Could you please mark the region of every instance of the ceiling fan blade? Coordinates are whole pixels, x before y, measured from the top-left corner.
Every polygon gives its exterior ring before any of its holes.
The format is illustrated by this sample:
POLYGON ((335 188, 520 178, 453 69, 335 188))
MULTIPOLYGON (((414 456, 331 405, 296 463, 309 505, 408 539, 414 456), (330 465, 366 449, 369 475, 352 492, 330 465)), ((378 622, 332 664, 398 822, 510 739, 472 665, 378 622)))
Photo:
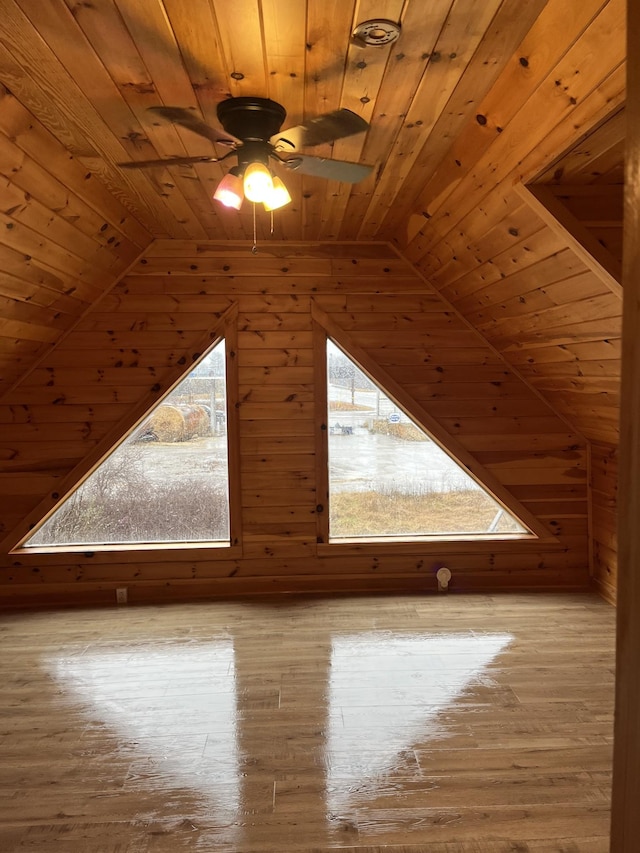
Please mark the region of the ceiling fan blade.
POLYGON ((181 126, 209 140, 213 143, 232 144, 237 140, 221 137, 220 133, 193 114, 190 110, 180 107, 162 106, 148 107, 148 111, 157 115, 165 120, 181 126))
POLYGON ((192 165, 202 163, 219 162, 222 158, 217 158, 205 156, 186 156, 180 157, 124 162, 116 164, 121 168, 126 169, 134 169, 156 167, 160 166, 165 167, 179 165, 192 165))
POLYGON ((363 132, 369 128, 369 123, 355 113, 347 109, 340 109, 309 120, 305 123, 279 132, 270 139, 271 144, 283 151, 290 150, 297 150, 304 147, 311 147, 363 132))
POLYGON ((356 183, 368 177, 373 172, 373 166, 306 155, 298 155, 281 161, 288 169, 307 175, 350 183, 356 183))

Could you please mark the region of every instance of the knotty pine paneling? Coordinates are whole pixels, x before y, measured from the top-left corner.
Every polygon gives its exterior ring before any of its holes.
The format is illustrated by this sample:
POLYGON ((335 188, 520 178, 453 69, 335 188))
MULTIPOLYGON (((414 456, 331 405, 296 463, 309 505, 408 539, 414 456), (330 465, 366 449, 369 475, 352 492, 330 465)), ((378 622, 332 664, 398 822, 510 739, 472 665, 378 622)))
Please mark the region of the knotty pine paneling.
MULTIPOLYGON (((615 456, 619 430, 621 331, 621 300, 559 240, 555 233, 529 213, 528 236, 523 237, 520 225, 520 208, 515 192, 506 196, 502 216, 480 226, 477 217, 468 217, 459 233, 449 234, 438 250, 447 261, 436 268, 438 254, 429 254, 419 264, 436 286, 521 375, 592 442, 592 483, 591 498, 594 582, 607 600, 615 601, 617 549, 616 545, 615 500, 616 491, 615 456)), ((537 495, 549 513, 557 510, 557 494, 537 495)), ((516 492, 530 509, 529 497, 516 492)))
POLYGON ((99 182, 89 179, 84 169, 70 157, 61 144, 38 123, 4 87, 0 86, 0 176, 3 203, 0 219, 0 391, 4 391, 38 359, 44 356, 51 347, 111 285, 151 241, 151 236, 99 182))
POLYGON ((569 248, 563 248, 561 238, 529 212, 531 236, 523 239, 517 224, 520 210, 517 194, 512 191, 505 196, 505 204, 494 214, 496 218, 478 228, 478 217, 469 214, 456 234, 450 234, 435 253, 426 256, 417 264, 433 284, 527 381, 538 390, 589 439, 616 444, 618 438, 621 314, 621 300, 569 248))
MULTIPOLYGON (((623 225, 623 186, 621 182, 617 184, 562 185, 552 186, 553 193, 577 219, 589 230, 602 246, 610 252, 621 265, 622 261, 623 225)), ((624 159, 621 152, 616 151, 621 164, 624 159)))
MULTIPOLYGON (((624 99, 625 7, 623 0, 589 0, 574 7, 569 18, 566 14, 566 3, 555 0, 547 3, 496 79, 495 83, 458 130, 455 140, 426 170, 415 165, 407 180, 407 192, 392 206, 378 236, 394 233, 402 246, 410 245, 410 257, 416 260, 453 229, 469 213, 480 209, 503 181, 528 180, 549 167, 583 135, 618 108, 624 99)), ((435 132, 424 146, 420 161, 437 142, 435 132)))
POLYGON ((537 184, 543 183, 575 218, 591 233, 602 247, 607 250, 620 266, 622 261, 623 223, 624 159, 626 129, 626 115, 623 107, 600 125, 580 143, 569 151, 537 179, 537 184))
POLYGON ((526 206, 513 184, 544 180, 560 194, 563 183, 581 186, 565 200, 595 237, 619 257, 621 240, 610 230, 619 220, 625 74, 625 8, 621 0, 597 1, 577 6, 569 22, 560 3, 549 2, 500 76, 427 180, 415 180, 413 191, 389 215, 381 236, 395 223, 395 241, 418 268, 522 375, 589 439, 614 444, 618 441, 620 298, 603 284, 567 241, 526 206), (567 51, 568 27, 572 29, 571 46, 567 51))
POLYGON ((3 554, 0 593, 6 602, 69 600, 112 602, 114 586, 127 584, 132 600, 286 590, 429 589, 433 564, 445 554, 460 589, 579 589, 588 586, 587 454, 584 442, 388 244, 263 244, 255 257, 245 245, 161 241, 154 245, 119 284, 11 394, 0 409, 0 421, 9 429, 0 446, 3 487, 0 507, 9 548, 23 518, 54 504, 54 494, 122 429, 185 370, 223 316, 231 317, 237 336, 235 356, 240 489, 241 540, 232 553, 224 549, 156 550, 63 555, 3 554), (445 543, 438 545, 336 547, 318 544, 317 396, 312 310, 321 311, 446 431, 557 539, 538 543, 445 543))
MULTIPOLYGON (((593 465, 592 516, 594 582, 609 601, 615 600, 616 568, 615 475, 602 476, 603 462, 612 470, 619 433, 621 330, 621 300, 561 240, 530 211, 526 218, 526 234, 522 229, 522 211, 517 193, 508 190, 500 207, 488 206, 493 217, 467 216, 458 231, 451 233, 417 264, 433 283, 521 376, 592 442, 593 465)), ((548 494, 546 510, 555 512, 557 495, 548 494)), ((543 435, 543 425, 537 422, 538 435, 543 435)), ((529 427, 537 421, 527 419, 529 427)), ((527 495, 524 503, 531 509, 527 495)))

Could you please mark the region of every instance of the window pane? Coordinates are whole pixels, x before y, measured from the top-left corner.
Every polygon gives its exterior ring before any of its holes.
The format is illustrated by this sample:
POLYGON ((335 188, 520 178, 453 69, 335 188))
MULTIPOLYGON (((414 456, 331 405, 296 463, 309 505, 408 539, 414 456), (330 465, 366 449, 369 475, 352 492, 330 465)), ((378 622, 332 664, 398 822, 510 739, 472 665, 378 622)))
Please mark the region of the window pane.
POLYGON ((328 372, 328 421, 330 517, 330 538, 416 537, 432 535, 489 534, 528 533, 526 529, 489 495, 373 382, 329 339, 327 346, 328 372))
POLYGON ((25 543, 25 547, 176 542, 229 541, 229 526, 225 362, 224 341, 208 353, 179 385, 156 407, 139 427, 90 475, 66 501, 25 543))

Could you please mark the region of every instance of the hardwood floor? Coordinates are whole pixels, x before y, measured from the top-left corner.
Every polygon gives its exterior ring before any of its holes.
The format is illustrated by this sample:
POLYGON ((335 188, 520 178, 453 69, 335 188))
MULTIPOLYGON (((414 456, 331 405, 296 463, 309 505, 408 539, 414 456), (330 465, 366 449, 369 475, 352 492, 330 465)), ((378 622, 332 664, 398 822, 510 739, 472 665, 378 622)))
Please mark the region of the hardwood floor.
POLYGON ((69 853, 177 853, 341 850, 362 853, 606 853, 608 848, 614 670, 614 609, 593 596, 490 596, 283 598, 150 607, 1 614, 0 619, 0 850, 69 853))

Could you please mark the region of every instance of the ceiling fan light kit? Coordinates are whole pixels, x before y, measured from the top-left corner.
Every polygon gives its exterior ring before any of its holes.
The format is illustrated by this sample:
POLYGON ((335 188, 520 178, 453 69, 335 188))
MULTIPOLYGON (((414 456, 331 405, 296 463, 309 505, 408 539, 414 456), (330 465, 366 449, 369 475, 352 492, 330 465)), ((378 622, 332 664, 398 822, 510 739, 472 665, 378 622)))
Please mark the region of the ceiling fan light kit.
POLYGON ((222 178, 212 198, 226 207, 239 210, 245 197, 254 203, 262 203, 267 212, 276 210, 291 202, 291 197, 284 183, 278 176, 273 176, 261 163, 252 163, 247 168, 243 177, 239 166, 233 168, 222 178))

